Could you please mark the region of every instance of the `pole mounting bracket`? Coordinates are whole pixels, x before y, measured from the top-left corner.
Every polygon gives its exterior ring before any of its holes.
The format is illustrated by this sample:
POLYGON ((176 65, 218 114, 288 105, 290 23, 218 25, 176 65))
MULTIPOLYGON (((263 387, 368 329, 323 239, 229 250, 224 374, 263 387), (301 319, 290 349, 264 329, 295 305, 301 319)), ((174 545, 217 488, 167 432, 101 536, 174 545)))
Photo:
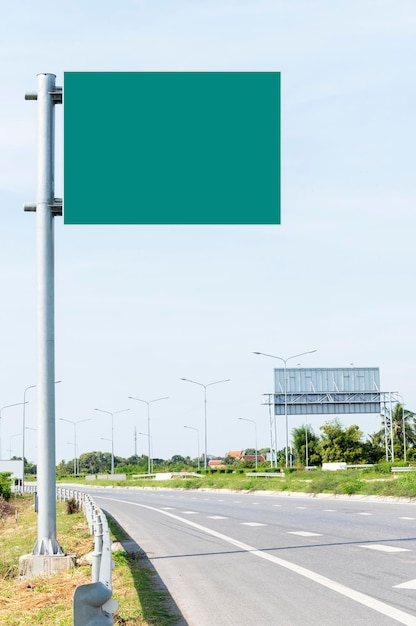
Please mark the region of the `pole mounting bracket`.
MULTIPOLYGON (((53 217, 58 216, 62 216, 63 212, 62 208, 63 204, 62 198, 54 198, 52 202, 48 205, 51 210, 53 217)), ((36 212, 36 203, 24 203, 24 212, 36 212)))

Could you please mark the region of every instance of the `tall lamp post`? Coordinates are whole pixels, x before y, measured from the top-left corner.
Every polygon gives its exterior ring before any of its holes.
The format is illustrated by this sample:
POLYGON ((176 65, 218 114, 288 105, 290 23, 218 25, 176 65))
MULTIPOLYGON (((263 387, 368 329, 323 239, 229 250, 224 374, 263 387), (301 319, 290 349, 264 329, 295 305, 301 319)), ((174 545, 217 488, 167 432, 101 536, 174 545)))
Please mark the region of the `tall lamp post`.
POLYGON ((0 408, 0 459, 2 459, 1 440, 1 419, 2 415, 1 415, 3 410, 11 407, 18 406, 22 405, 24 403, 13 403, 15 404, 7 405, 6 405, 0 408))
POLYGON ((148 472, 149 474, 153 472, 153 449, 152 436, 147 433, 138 432, 139 435, 147 437, 148 441, 150 444, 149 454, 148 461, 148 472), (149 459, 151 459, 151 463, 149 466, 149 459))
POLYGON ((199 431, 197 428, 185 425, 184 428, 190 429, 195 431, 197 434, 197 449, 198 457, 197 455, 198 473, 200 470, 200 456, 199 437, 199 431))
MULTIPOLYGON (((22 494, 24 491, 24 480, 25 458, 25 432, 27 427, 25 425, 26 418, 25 411, 25 406, 27 402, 26 399, 26 394, 28 390, 32 389, 37 387, 37 385, 31 385, 26 387, 24 391, 23 398, 22 430, 23 434, 22 439, 22 464, 23 462, 22 494)), ((59 380, 54 382, 56 384, 60 383, 63 381, 59 380)))
POLYGON ((60 418, 60 421, 65 421, 69 423, 73 424, 74 430, 74 476, 78 474, 79 472, 78 464, 77 451, 77 442, 76 429, 77 425, 83 422, 90 421, 91 421, 91 418, 87 418, 82 420, 77 421, 69 420, 64 418, 60 418))
POLYGON ((98 408, 93 409, 97 411, 103 412, 110 415, 111 417, 111 474, 114 475, 114 415, 123 412, 131 410, 128 408, 112 412, 105 410, 100 409, 98 408))
POLYGON ((9 455, 11 461, 12 453, 12 439, 15 437, 21 436, 21 433, 16 433, 18 434, 11 435, 10 440, 10 441, 9 455))
POLYGON ((256 471, 258 468, 258 459, 257 440, 257 428, 255 420, 244 418, 239 417, 238 419, 244 421, 250 422, 254 424, 255 436, 255 465, 256 471))
POLYGON ((129 396, 129 398, 143 403, 147 405, 147 419, 148 441, 148 472, 150 475, 152 466, 151 457, 151 443, 150 438, 151 440, 150 429, 150 404, 163 400, 170 398, 168 397, 164 397, 153 399, 149 401, 145 400, 135 397, 129 396))
POLYGON ((204 458, 204 465, 205 471, 207 468, 207 387, 218 384, 228 382, 230 381, 230 379, 226 379, 212 382, 207 384, 205 384, 189 379, 185 378, 181 378, 182 381, 188 382, 204 387, 204 451, 205 449, 204 458))
POLYGON ((287 398, 287 379, 286 375, 287 367, 287 362, 292 359, 309 354, 313 353, 317 351, 315 348, 314 350, 301 353, 290 356, 285 359, 279 356, 268 354, 260 352, 254 352, 254 354, 259 355, 265 356, 276 359, 281 360, 284 364, 284 404, 285 426, 285 440, 286 445, 285 452, 285 463, 287 468, 289 464, 289 456, 288 425, 287 398))
POLYGON ((36 385, 32 385, 25 388, 23 396, 23 404, 22 427, 22 433, 23 431, 22 440, 22 462, 23 466, 22 479, 22 493, 24 493, 24 485, 25 463, 25 432, 26 428, 25 421, 25 413, 26 395, 27 391, 31 389, 36 388, 36 385))
POLYGON ((393 392, 401 399, 402 411, 402 419, 403 439, 403 444, 404 454, 403 458, 405 462, 407 459, 406 443, 405 422, 405 407, 404 400, 402 395, 396 392, 393 392))

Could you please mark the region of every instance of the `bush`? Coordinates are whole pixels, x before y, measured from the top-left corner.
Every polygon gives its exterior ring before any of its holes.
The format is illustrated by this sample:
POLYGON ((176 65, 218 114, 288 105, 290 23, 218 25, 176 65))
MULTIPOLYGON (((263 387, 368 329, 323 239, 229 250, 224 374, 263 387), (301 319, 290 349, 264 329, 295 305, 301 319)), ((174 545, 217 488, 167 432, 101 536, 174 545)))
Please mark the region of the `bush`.
POLYGON ((383 461, 378 463, 373 468, 375 472, 379 473, 383 473, 390 474, 391 472, 391 468, 395 465, 391 462, 387 461, 383 461))
POLYGON ((363 484, 363 482, 357 478, 352 480, 351 480, 342 484, 342 491, 344 494, 353 495, 351 494, 359 493, 363 484))
POLYGON ((289 474, 297 472, 298 468, 294 467, 285 467, 283 470, 285 474, 289 474))
POLYGON ((15 514, 16 510, 14 506, 1 496, 0 497, 0 519, 2 519, 8 516, 13 515, 15 514))
POLYGON ((7 501, 10 499, 11 495, 11 473, 9 472, 1 472, 0 475, 0 496, 4 498, 3 499, 7 501))
POLYGON ((79 512, 80 508, 79 504, 75 499, 73 496, 72 498, 67 501, 66 506, 66 513, 69 514, 74 514, 79 512))

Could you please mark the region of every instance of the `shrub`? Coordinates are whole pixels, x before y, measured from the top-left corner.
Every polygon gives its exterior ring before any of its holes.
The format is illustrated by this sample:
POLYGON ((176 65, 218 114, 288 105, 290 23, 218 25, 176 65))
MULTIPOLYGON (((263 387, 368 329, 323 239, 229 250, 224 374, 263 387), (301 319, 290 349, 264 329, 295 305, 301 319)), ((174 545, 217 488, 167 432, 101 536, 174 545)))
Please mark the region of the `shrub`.
POLYGON ((0 519, 3 519, 11 515, 14 515, 16 511, 15 507, 11 504, 5 499, 1 496, 0 497, 0 519))
POLYGON ((393 467, 393 463, 388 461, 378 462, 374 467, 374 471, 378 473, 385 473, 390 474, 391 472, 391 468, 393 467))
POLYGON ((1 472, 0 475, 0 494, 4 499, 5 500, 9 500, 11 496, 11 473, 9 472, 1 472))
POLYGON ((356 478, 356 479, 351 480, 343 484, 342 485, 342 492, 345 494, 351 495, 352 494, 359 493, 363 484, 364 483, 360 480, 356 478))
POLYGON ((74 499, 76 498, 72 497, 66 503, 66 513, 69 514, 74 514, 79 512, 80 508, 79 503, 74 499))

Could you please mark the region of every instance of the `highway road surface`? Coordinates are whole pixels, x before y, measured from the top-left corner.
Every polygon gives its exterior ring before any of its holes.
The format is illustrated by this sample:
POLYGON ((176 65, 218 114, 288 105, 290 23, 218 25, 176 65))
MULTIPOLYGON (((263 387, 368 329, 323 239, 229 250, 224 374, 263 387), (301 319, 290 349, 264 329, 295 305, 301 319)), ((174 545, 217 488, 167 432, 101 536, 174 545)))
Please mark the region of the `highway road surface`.
POLYGON ((88 488, 99 506, 113 516, 147 555, 180 611, 183 626, 250 626, 256 624, 286 626, 390 626, 394 624, 416 625, 416 504, 343 497, 334 498, 262 493, 251 494, 216 491, 193 491, 161 489, 88 488))

